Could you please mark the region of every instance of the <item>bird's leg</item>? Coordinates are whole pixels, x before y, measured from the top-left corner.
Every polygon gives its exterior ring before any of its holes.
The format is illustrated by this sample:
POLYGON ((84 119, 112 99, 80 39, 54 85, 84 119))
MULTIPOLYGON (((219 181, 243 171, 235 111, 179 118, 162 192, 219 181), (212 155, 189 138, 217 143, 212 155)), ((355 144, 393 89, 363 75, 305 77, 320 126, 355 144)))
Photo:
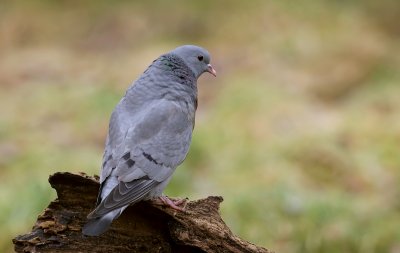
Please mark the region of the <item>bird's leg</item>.
POLYGON ((163 195, 164 196, 161 196, 152 200, 152 203, 156 205, 161 205, 170 207, 173 209, 180 211, 185 211, 183 207, 178 206, 186 203, 186 199, 177 199, 175 200, 163 195))
MULTIPOLYGON (((181 199, 182 198, 174 199, 169 198, 174 204, 178 206, 182 204, 186 204, 186 201, 189 199, 185 198, 181 199)), ((166 198, 168 198, 167 196, 166 198)))
POLYGON ((185 202, 185 200, 183 199, 173 200, 168 197, 163 195, 164 196, 160 196, 159 198, 164 204, 165 205, 170 207, 176 210, 180 211, 184 211, 184 208, 177 206, 185 202))

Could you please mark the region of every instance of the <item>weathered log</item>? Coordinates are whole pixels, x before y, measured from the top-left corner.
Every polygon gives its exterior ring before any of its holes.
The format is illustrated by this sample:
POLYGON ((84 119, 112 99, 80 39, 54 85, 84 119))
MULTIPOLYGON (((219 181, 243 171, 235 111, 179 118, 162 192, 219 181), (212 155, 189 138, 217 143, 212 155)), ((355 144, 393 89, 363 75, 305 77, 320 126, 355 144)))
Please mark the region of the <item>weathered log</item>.
POLYGON ((49 205, 38 218, 31 232, 16 237, 13 241, 16 252, 179 252, 271 252, 266 249, 255 245, 241 239, 233 234, 221 218, 219 212, 219 206, 223 199, 219 197, 213 196, 195 201, 188 201, 186 207, 186 212, 178 212, 172 209, 153 205, 148 202, 144 201, 127 208, 119 218, 115 220, 108 231, 101 236, 91 237, 82 235, 81 230, 86 216, 94 206, 99 186, 98 179, 84 174, 56 173, 49 178, 50 185, 56 189, 58 198, 49 205))

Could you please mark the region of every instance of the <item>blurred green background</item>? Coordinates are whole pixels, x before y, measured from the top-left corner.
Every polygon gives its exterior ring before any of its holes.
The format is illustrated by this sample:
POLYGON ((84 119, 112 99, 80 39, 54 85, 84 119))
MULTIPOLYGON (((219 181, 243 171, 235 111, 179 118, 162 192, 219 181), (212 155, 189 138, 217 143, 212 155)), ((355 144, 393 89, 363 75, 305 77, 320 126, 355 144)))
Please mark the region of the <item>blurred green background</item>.
POLYGON ((199 81, 199 105, 193 141, 188 158, 177 171, 167 190, 167 194, 195 199, 211 195, 223 195, 222 215, 233 231, 248 240, 278 252, 400 252, 400 4, 399 0, 243 1, 113 1, 1 1, 0 9, 0 252, 12 252, 11 238, 29 231, 37 216, 55 196, 47 181, 49 175, 57 171, 84 172, 98 175, 110 113, 129 85, 156 57, 182 44, 198 44, 207 48, 212 54, 212 62, 218 73, 217 79, 205 74, 199 81))

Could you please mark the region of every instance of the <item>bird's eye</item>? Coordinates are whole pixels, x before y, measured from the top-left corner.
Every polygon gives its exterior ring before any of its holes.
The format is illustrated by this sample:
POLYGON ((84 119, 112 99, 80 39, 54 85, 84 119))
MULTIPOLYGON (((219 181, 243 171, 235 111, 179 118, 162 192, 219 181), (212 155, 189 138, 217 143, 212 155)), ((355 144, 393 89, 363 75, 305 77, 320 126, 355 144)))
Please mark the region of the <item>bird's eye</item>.
POLYGON ((203 56, 201 55, 200 55, 197 57, 199 61, 202 61, 203 60, 203 56))

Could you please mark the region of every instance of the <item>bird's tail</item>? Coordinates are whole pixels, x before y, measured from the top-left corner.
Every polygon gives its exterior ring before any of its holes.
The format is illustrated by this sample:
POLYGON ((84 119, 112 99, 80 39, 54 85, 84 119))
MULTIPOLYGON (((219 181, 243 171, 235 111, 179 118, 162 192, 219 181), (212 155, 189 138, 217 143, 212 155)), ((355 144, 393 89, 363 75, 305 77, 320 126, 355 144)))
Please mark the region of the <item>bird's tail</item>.
POLYGON ((116 210, 115 210, 108 213, 103 216, 95 218, 89 218, 87 222, 84 226, 82 230, 82 234, 89 236, 97 236, 103 233, 108 229, 112 222, 114 220, 119 217, 119 216, 125 208, 121 208, 116 210))

